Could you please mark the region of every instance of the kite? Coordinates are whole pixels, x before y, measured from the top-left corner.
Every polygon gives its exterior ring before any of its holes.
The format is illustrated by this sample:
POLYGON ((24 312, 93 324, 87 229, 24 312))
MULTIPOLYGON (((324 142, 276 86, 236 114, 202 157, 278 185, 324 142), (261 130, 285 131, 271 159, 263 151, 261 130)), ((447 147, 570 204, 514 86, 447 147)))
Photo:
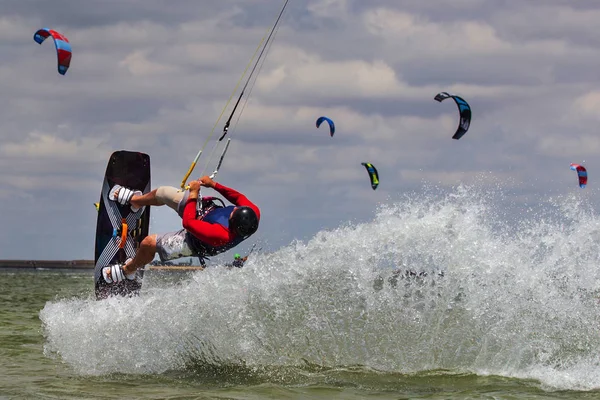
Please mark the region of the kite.
POLYGON ((379 184, 379 178, 377 170, 371 163, 361 163, 361 165, 365 166, 369 175, 371 182, 371 186, 374 191, 378 186, 379 184))
POLYGON ((335 130, 335 125, 333 121, 329 118, 324 116, 322 116, 318 118, 316 122, 316 127, 319 128, 322 123, 322 122, 327 121, 329 125, 330 129, 330 136, 333 137, 335 130))
POLYGON ((579 184, 580 187, 584 189, 587 184, 587 172, 586 168, 578 164, 571 163, 570 165, 570 169, 576 171, 578 176, 579 184))
POLYGON ((37 31, 33 37, 36 42, 41 45, 47 37, 52 37, 54 41, 57 53, 58 63, 58 71, 61 75, 65 75, 70 65, 71 57, 72 56, 71 45, 66 37, 57 31, 47 28, 42 28, 37 31))
POLYGON ((457 129, 452 138, 458 140, 466 133, 470 126, 471 118, 471 108, 467 102, 462 98, 456 95, 450 94, 446 92, 441 92, 436 95, 434 99, 439 102, 441 102, 448 98, 453 98, 455 102, 458 107, 460 115, 460 120, 459 125, 457 129))

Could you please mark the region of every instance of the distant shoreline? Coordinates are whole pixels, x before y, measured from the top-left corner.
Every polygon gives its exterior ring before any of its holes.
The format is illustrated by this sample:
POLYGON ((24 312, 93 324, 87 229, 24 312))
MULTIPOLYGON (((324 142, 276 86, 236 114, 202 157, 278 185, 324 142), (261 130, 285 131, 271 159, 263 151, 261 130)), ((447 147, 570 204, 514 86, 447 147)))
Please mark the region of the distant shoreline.
POLYGON ((56 269, 94 269, 94 260, 0 260, 0 269, 37 269, 41 268, 56 269))
MULTIPOLYGON (((67 269, 90 270, 94 269, 95 265, 94 260, 0 260, 0 269, 67 269)), ((151 270, 200 270, 204 268, 202 266, 182 265, 150 265, 145 268, 151 270)))

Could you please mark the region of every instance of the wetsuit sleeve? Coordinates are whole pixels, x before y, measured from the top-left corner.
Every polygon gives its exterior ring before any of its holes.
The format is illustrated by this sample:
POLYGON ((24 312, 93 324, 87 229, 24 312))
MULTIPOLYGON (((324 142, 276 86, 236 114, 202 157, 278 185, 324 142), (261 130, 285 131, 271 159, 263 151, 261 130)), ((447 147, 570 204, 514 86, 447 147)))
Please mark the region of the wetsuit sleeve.
POLYGON ((224 245, 231 240, 229 231, 224 227, 218 224, 213 224, 196 219, 196 199, 189 199, 184 208, 182 223, 184 228, 201 241, 207 244, 215 247, 224 245))
POLYGON ((258 207, 253 203, 244 195, 230 188, 220 184, 216 182, 214 189, 226 198, 228 201, 237 206, 244 206, 252 208, 256 214, 260 221, 260 211, 258 207))

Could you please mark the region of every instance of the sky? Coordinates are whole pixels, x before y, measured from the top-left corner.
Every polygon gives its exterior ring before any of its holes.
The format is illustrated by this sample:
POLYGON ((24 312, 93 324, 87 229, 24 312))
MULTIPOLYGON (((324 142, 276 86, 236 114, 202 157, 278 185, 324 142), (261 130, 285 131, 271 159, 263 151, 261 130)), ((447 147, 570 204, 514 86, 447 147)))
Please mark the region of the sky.
MULTIPOLYGON (((600 30, 600 3, 594 0, 438 0, 290 0, 245 106, 233 119, 230 147, 216 181, 240 191, 259 206, 262 215, 259 231, 235 251, 247 249, 255 242, 269 251, 345 224, 370 221, 381 204, 389 204, 428 185, 450 188, 460 185, 497 185, 525 204, 560 193, 584 196, 595 203, 594 176, 600 151, 600 30), (474 114, 469 132, 458 141, 451 138, 458 124, 458 112, 451 100, 439 103, 432 99, 441 90, 460 95, 470 103, 474 114), (584 163, 590 173, 590 186, 580 189, 569 163, 584 163), (381 184, 374 192, 361 162, 371 162, 378 168, 381 184), (315 120, 323 114, 336 122, 336 134, 331 138, 326 126, 316 129, 315 120)), ((0 259, 93 259, 96 213, 93 203, 98 201, 108 158, 116 150, 142 151, 151 156, 152 187, 179 185, 199 149, 211 138, 191 178, 197 178, 216 166, 220 147, 204 168, 230 110, 216 123, 257 46, 274 21, 284 1, 271 0, 55 0, 48 2, 0 0, 0 228, 0 259), (45 26, 67 35, 73 49, 72 65, 64 77, 57 73, 54 43, 35 44, 32 33, 45 26)), ((171 210, 165 207, 151 209, 151 234, 180 230, 182 220, 171 210)))

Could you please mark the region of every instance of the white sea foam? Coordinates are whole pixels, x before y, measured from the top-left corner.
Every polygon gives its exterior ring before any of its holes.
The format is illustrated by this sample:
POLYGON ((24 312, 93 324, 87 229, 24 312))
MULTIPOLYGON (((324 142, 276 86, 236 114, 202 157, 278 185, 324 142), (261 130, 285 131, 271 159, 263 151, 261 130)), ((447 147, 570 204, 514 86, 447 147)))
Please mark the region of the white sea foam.
POLYGON ((57 354, 80 374, 133 373, 158 373, 199 363, 221 364, 242 363, 248 366, 296 366, 308 362, 324 366, 362 365, 387 372, 404 373, 440 369, 536 379, 549 389, 600 389, 600 319, 599 290, 600 218, 583 202, 573 197, 548 201, 544 212, 531 210, 517 214, 501 212, 498 204, 506 200, 498 193, 482 193, 474 188, 459 187, 447 194, 430 190, 380 208, 372 222, 317 233, 308 243, 296 242, 273 253, 253 256, 243 269, 214 268, 191 274, 189 278, 172 286, 154 285, 150 275, 140 297, 128 299, 52 301, 41 312, 48 356, 57 354), (425 277, 394 275, 393 270, 427 272, 425 277))

